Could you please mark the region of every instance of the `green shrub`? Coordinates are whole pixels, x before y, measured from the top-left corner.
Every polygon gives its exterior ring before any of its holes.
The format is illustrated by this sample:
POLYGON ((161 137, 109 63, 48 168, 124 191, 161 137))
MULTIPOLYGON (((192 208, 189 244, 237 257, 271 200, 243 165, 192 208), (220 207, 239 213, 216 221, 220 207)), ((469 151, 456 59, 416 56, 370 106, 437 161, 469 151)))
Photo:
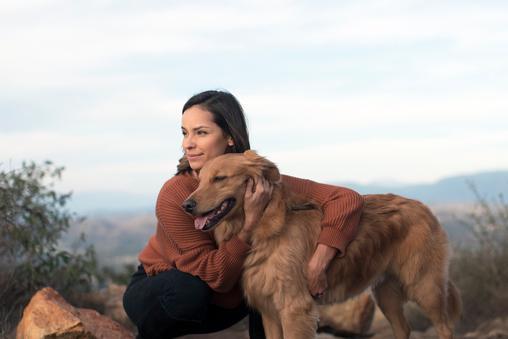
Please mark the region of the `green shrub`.
POLYGON ((44 286, 51 286, 67 297, 76 292, 89 290, 96 271, 96 261, 94 247, 84 247, 84 236, 77 240, 76 245, 71 251, 63 250, 58 247, 58 241, 69 228, 71 222, 78 219, 76 215, 68 211, 65 206, 71 194, 59 194, 54 189, 54 182, 60 178, 63 168, 54 166, 50 161, 40 164, 31 162, 22 164, 21 169, 0 171, 0 301, 0 337, 7 335, 17 323, 23 308, 36 290, 44 286))

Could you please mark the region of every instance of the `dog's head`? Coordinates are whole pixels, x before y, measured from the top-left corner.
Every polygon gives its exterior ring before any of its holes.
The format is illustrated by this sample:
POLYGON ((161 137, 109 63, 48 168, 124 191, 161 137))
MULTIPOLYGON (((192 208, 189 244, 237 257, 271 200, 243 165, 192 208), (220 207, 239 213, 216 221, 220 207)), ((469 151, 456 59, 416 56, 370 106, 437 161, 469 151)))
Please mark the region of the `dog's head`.
POLYGON ((215 228, 220 222, 243 216, 243 201, 248 179, 252 177, 255 185, 261 176, 276 186, 280 181, 280 174, 275 164, 260 156, 255 152, 250 150, 243 153, 230 153, 219 156, 207 162, 199 172, 199 186, 182 205, 185 211, 195 217, 195 228, 205 231, 209 231, 215 228))

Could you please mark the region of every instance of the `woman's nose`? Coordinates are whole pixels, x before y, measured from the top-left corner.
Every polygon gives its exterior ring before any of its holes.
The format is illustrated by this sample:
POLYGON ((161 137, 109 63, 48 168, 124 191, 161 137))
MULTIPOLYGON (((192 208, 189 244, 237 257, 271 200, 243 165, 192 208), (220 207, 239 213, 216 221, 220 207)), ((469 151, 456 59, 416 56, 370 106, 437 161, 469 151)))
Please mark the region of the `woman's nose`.
POLYGON ((190 149, 194 147, 195 147, 195 143, 193 137, 190 136, 186 136, 188 137, 184 138, 182 145, 184 149, 190 149))

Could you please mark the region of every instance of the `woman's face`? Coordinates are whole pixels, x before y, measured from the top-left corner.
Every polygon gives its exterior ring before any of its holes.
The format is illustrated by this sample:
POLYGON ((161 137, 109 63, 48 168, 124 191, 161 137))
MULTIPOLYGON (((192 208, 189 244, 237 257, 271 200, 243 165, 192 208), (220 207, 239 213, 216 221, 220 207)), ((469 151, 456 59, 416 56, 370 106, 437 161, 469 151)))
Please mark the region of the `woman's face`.
POLYGON ((212 113, 204 109, 197 105, 186 109, 182 115, 182 135, 183 133, 182 147, 189 162, 191 168, 196 171, 199 171, 207 161, 225 153, 226 147, 234 144, 231 137, 226 136, 223 131, 213 120, 212 113))

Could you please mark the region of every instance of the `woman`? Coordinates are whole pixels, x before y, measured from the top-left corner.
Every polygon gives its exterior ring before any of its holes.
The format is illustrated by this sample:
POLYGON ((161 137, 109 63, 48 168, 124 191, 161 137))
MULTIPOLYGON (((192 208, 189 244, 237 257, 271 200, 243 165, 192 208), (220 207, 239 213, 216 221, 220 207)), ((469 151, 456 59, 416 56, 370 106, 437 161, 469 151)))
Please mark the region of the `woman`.
MULTIPOLYGON (((195 229, 192 217, 185 213, 180 204, 197 188, 199 171, 208 160, 225 153, 240 152, 250 149, 248 132, 242 107, 232 94, 220 91, 206 91, 191 97, 184 106, 182 112, 183 156, 177 168, 177 174, 164 184, 159 194, 156 206, 158 222, 156 231, 140 254, 139 259, 141 263, 133 277, 124 295, 124 307, 129 317, 137 326, 140 338, 168 338, 194 333, 210 333, 230 327, 250 313, 249 332, 251 338, 265 338, 259 314, 248 309, 244 303, 239 283, 243 262, 249 250, 250 231, 261 217, 271 194, 271 186, 264 180, 258 180, 255 186, 251 181, 247 183, 244 206, 245 214, 245 224, 241 233, 217 247, 210 233, 205 233, 195 229)), ((307 196, 320 204, 323 210, 322 228, 317 247, 307 267, 309 293, 318 298, 326 288, 326 268, 335 255, 343 256, 348 244, 355 237, 363 203, 362 196, 351 190, 283 175, 282 181, 295 191, 307 196)))

